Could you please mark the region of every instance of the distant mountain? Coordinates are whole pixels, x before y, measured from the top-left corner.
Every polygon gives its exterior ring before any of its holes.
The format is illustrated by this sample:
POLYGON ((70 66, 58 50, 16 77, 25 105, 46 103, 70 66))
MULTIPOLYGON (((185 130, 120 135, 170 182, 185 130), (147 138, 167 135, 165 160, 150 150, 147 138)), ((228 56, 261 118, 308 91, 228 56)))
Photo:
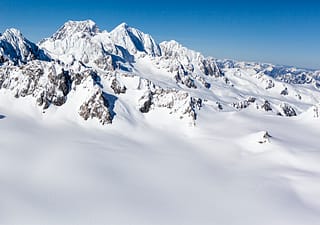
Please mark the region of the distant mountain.
POLYGON ((0 95, 11 95, 19 98, 30 97, 40 107, 44 113, 51 108, 61 107, 65 113, 61 116, 69 115, 86 119, 96 119, 102 124, 107 124, 117 120, 137 121, 142 120, 145 113, 159 112, 171 114, 178 119, 182 119, 194 124, 202 109, 209 110, 213 113, 245 110, 253 110, 259 113, 283 116, 296 116, 307 111, 319 103, 320 71, 309 70, 261 63, 252 63, 229 60, 220 60, 209 57, 205 57, 200 53, 188 49, 175 41, 166 41, 159 44, 148 34, 142 32, 123 23, 110 32, 100 30, 92 20, 85 21, 68 21, 55 33, 50 37, 43 40, 37 45, 26 39, 18 30, 12 29, 6 30, 0 37, 0 95))

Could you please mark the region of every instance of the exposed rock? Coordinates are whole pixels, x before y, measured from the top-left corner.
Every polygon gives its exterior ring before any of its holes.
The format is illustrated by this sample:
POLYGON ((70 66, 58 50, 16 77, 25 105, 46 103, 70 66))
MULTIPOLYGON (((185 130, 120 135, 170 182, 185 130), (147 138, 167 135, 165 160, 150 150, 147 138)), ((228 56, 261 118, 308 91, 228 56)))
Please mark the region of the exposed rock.
POLYGON ((231 104, 231 106, 239 110, 239 109, 243 109, 248 107, 250 104, 247 100, 242 101, 236 102, 235 102, 231 104))
POLYGON ((300 94, 296 94, 295 96, 300 100, 302 100, 302 98, 300 94))
POLYGON ((189 88, 197 88, 197 86, 195 84, 194 80, 189 77, 186 76, 182 78, 182 84, 183 84, 189 88))
POLYGON ((8 67, 4 69, 0 67, 0 88, 2 88, 14 90, 14 96, 18 98, 21 97, 25 97, 29 95, 36 97, 36 100, 39 106, 44 105, 45 110, 51 103, 57 106, 61 106, 66 102, 66 98, 71 88, 71 78, 68 71, 62 69, 60 73, 57 73, 54 65, 49 64, 42 62, 38 62, 32 61, 23 66, 19 67, 15 66, 8 67))
POLYGON ((315 118, 319 118, 320 116, 320 105, 318 105, 320 104, 316 105, 312 107, 313 109, 313 114, 314 112, 313 117, 315 118))
POLYGON ((124 85, 120 84, 120 82, 115 78, 112 80, 111 87, 113 90, 115 94, 125 93, 127 88, 124 85))
POLYGON ((268 79, 266 82, 265 90, 266 89, 270 89, 274 87, 275 85, 273 81, 274 80, 268 79))
POLYGON ((271 105, 269 101, 265 100, 262 106, 260 107, 266 111, 272 111, 272 109, 271 105))
POLYGON ((218 67, 213 59, 209 58, 208 59, 204 59, 199 62, 200 70, 206 75, 214 76, 217 77, 222 76, 222 74, 218 67))
POLYGON ((148 91, 140 98, 139 103, 139 111, 143 113, 148 113, 150 110, 152 103, 152 99, 153 97, 151 91, 148 91))
POLYGON ((196 110, 200 110, 202 106, 202 99, 198 98, 192 97, 187 92, 179 91, 172 89, 165 89, 159 88, 152 92, 148 91, 140 98, 139 103, 139 110, 144 113, 149 112, 152 107, 155 108, 157 107, 162 108, 166 108, 170 109, 170 113, 176 113, 180 114, 180 119, 185 115, 190 118, 194 121, 196 120, 197 116, 196 110))
POLYGON ((216 102, 217 105, 219 110, 223 110, 223 107, 221 103, 220 102, 216 102))
POLYGON ((286 86, 285 89, 281 91, 281 93, 279 94, 284 95, 288 95, 288 90, 286 86))
MULTIPOLYGON (((164 42, 159 45, 148 35, 125 24, 119 26, 111 32, 100 31, 93 21, 69 21, 50 38, 43 40, 39 47, 25 39, 18 30, 11 29, 0 35, 0 89, 7 89, 15 98, 33 97, 37 104, 45 109, 65 104, 70 93, 72 99, 83 102, 80 113, 83 118, 98 118, 101 123, 112 122, 114 102, 118 97, 109 95, 102 91, 110 86, 115 94, 125 94, 128 88, 132 94, 146 92, 139 100, 139 111, 146 113, 157 108, 167 108, 169 112, 183 118, 187 117, 195 120, 198 112, 202 107, 203 101, 195 96, 205 96, 210 102, 220 100, 225 104, 229 104, 237 110, 246 108, 253 104, 259 109, 261 104, 261 108, 266 111, 272 111, 272 107, 278 102, 273 91, 262 90, 275 87, 275 82, 281 81, 293 84, 306 84, 319 86, 320 78, 320 71, 312 71, 288 67, 281 67, 262 63, 238 62, 230 60, 219 60, 205 57, 200 53, 188 49, 174 41, 164 42), (91 92, 93 87, 100 89, 100 93, 93 93, 91 97, 84 102, 82 89, 91 92), (171 75, 176 83, 153 76, 153 68, 165 76, 171 75), (146 72, 141 67, 145 62, 150 63, 151 74, 139 74, 146 72), (272 95, 269 101, 262 103, 255 98, 272 95), (241 86, 252 83, 256 91, 250 86, 247 90, 241 86), (200 89, 184 91, 185 87, 200 89), (233 82, 240 86, 231 89, 233 82), (254 96, 242 99, 251 92, 254 96), (52 55, 48 57, 42 49, 52 55), (229 99, 237 99, 233 104, 229 99), (254 79, 260 79, 255 84, 254 79), (107 98, 110 104, 109 108, 107 98)), ((279 94, 284 95, 289 95, 287 86, 294 89, 292 95, 301 100, 301 104, 313 104, 315 99, 319 97, 318 92, 308 92, 300 91, 292 85, 282 84, 284 89, 279 94)), ((280 115, 293 116, 297 115, 295 109, 287 104, 281 104, 279 112, 273 110, 280 115)), ((131 97, 120 95, 120 102, 127 106, 126 101, 131 97)), ((217 102, 217 109, 223 110, 222 104, 217 102)), ((319 111, 314 111, 315 116, 319 116, 319 111)))
POLYGON ((94 62, 98 67, 99 68, 103 70, 110 71, 114 71, 115 69, 115 63, 114 63, 111 55, 107 55, 107 56, 99 58, 95 60, 94 61, 94 62))
POLYGON ((203 77, 197 76, 196 77, 196 78, 203 86, 204 87, 208 89, 211 87, 211 84, 204 79, 203 77))
POLYGON ((79 114, 84 120, 88 120, 90 118, 97 118, 102 125, 112 123, 112 116, 109 110, 109 104, 107 100, 104 96, 102 91, 100 88, 96 88, 92 96, 80 106, 79 113, 79 114))
POLYGON ((284 115, 290 117, 295 116, 297 115, 293 107, 286 103, 282 103, 281 105, 280 103, 280 107, 284 115))
POLYGON ((270 138, 272 137, 266 130, 264 133, 263 131, 262 139, 258 141, 260 144, 264 144, 265 143, 270 142, 270 138))
POLYGON ((252 96, 250 96, 249 98, 248 96, 248 100, 247 98, 248 103, 254 103, 256 100, 256 98, 252 96))

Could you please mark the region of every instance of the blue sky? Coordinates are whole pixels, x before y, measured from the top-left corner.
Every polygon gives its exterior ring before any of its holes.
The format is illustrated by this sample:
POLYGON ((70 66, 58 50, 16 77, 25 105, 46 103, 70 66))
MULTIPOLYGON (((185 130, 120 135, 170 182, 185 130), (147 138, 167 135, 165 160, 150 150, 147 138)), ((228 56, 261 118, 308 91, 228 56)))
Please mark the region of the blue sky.
POLYGON ((223 0, 217 1, 213 0, 209 1, 202 0, 192 1, 129 1, 125 0, 117 1, 79 0, 75 1, 67 0, 36 0, 32 1, 24 0, 8 0, 0 6, 0 30, 3 31, 7 28, 14 27, 20 29, 27 38, 35 42, 51 35, 67 20, 78 20, 93 19, 101 29, 110 30, 122 22, 126 22, 130 25, 150 34, 158 41, 175 39, 190 48, 217 58, 229 58, 233 59, 276 63, 311 68, 320 68, 320 4, 315 1, 276 1, 272 0, 264 1, 233 1, 223 0))

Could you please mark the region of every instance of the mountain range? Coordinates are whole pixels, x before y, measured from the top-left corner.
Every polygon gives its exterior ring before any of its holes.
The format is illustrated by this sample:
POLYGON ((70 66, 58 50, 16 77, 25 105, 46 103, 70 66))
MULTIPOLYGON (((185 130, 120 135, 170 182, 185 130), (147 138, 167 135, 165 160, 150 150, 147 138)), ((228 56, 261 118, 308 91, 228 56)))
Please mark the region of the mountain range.
POLYGON ((36 43, 31 42, 16 29, 7 29, 0 36, 0 224, 53 224, 175 225, 179 224, 190 225, 246 225, 250 224, 269 225, 318 225, 320 220, 320 153, 319 149, 320 121, 320 71, 256 62, 245 62, 207 57, 182 45, 174 40, 158 43, 149 35, 124 23, 109 32, 102 30, 91 20, 81 21, 68 21, 50 37, 36 43))
POLYGON ((272 113, 281 116, 296 116, 319 104, 320 71, 311 70, 261 63, 240 62, 231 60, 221 60, 210 57, 204 57, 202 54, 184 47, 176 41, 165 41, 159 44, 149 35, 124 23, 118 26, 110 32, 100 30, 92 20, 85 21, 68 21, 55 33, 50 37, 43 40, 38 44, 33 43, 27 39, 17 29, 7 29, 0 37, 0 88, 10 90, 11 94, 18 98, 31 96, 44 113, 48 108, 66 105, 65 109, 75 112, 85 120, 90 119, 96 119, 106 125, 121 116, 129 118, 131 111, 147 113, 158 108, 166 108, 168 113, 180 118, 187 118, 190 122, 194 123, 203 106, 215 112, 224 112, 237 111, 250 107, 260 111, 272 113), (118 111, 116 104, 128 109, 118 111))

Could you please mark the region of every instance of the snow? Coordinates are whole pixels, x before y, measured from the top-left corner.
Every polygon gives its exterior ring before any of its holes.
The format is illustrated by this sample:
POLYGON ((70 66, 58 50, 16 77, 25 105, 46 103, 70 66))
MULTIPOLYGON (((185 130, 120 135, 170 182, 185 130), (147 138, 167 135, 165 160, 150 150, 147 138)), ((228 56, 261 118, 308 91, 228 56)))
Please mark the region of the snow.
POLYGON ((263 116, 249 112, 231 113, 217 113, 212 116, 209 111, 202 114, 196 127, 190 127, 162 113, 160 123, 159 116, 148 115, 144 123, 96 127, 67 122, 61 123, 60 119, 48 120, 38 120, 29 117, 29 113, 23 113, 1 107, 0 112, 7 116, 0 121, 0 149, 1 204, 1 223, 6 224, 26 223, 39 224, 58 224, 65 223, 88 224, 213 224, 317 224, 319 220, 318 188, 320 168, 318 162, 320 158, 318 144, 319 126, 311 130, 304 121, 280 118, 275 116, 263 116), (271 142, 266 144, 252 143, 257 141, 256 134, 265 129, 273 136, 271 142), (258 146, 265 149, 256 153, 258 146))
POLYGON ((121 46, 126 49, 132 54, 135 54, 139 52, 144 52, 152 56, 159 56, 161 55, 161 51, 159 47, 153 38, 148 34, 146 34, 136 29, 129 26, 125 23, 122 23, 110 32, 110 35, 112 39, 116 44, 121 46))
MULTIPOLYGON (((0 224, 156 224, 199 224, 240 225, 245 224, 278 225, 318 225, 320 220, 320 164, 319 136, 320 132, 320 93, 317 88, 318 72, 256 63, 239 62, 207 58, 173 41, 156 44, 151 36, 123 23, 110 32, 100 31, 92 20, 82 21, 69 21, 51 37, 41 42, 40 46, 53 60, 49 62, 40 58, 22 60, 18 66, 5 61, 0 68, 0 224), (113 114, 112 123, 103 125, 97 116, 84 120, 79 113, 81 106, 91 99, 90 104, 98 112, 109 112, 113 114), (283 106, 291 106, 298 116, 289 117, 276 115, 283 112, 283 106), (141 102, 146 96, 151 98, 149 112, 141 113, 141 102), (49 108, 38 105, 38 93, 44 93, 49 108), (123 89, 118 94, 112 87, 113 80, 123 89), (262 106, 267 100, 270 104, 272 111, 266 111, 262 106), (57 96, 65 100, 61 106, 59 101, 55 103, 57 96), (188 86, 187 79, 194 82, 194 86, 188 86), (280 94, 286 88, 288 94, 280 94), (210 84, 206 88, 204 81, 210 84)), ((11 46, 18 46, 15 51, 23 49, 27 41, 18 31, 13 35, 24 41, 12 41, 11 46)), ((2 34, 0 41, 6 40, 2 34)))

